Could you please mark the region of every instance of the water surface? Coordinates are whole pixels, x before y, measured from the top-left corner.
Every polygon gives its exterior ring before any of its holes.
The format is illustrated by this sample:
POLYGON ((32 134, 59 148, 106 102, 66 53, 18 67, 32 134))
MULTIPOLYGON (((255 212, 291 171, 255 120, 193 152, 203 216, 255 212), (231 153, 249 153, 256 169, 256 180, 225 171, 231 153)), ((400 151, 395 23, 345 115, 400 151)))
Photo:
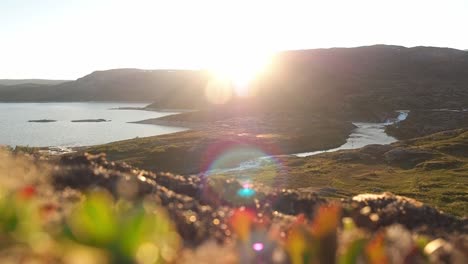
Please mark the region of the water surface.
POLYGON ((410 111, 400 110, 397 118, 393 120, 389 120, 383 123, 375 123, 355 122, 353 123, 356 127, 352 132, 347 139, 346 143, 337 148, 325 150, 302 153, 295 154, 295 156, 301 157, 305 157, 319 154, 327 152, 332 152, 340 150, 354 149, 361 148, 368 145, 375 144, 381 144, 383 145, 390 144, 397 141, 397 139, 393 137, 386 134, 385 129, 386 126, 402 121, 406 119, 410 111))
MULTIPOLYGON (((301 157, 306 157, 323 153, 349 149, 357 149, 372 144, 390 144, 397 141, 397 139, 386 134, 385 129, 386 126, 402 121, 406 119, 409 113, 407 110, 398 110, 399 114, 397 118, 388 120, 382 123, 352 122, 356 127, 349 136, 344 144, 339 147, 331 149, 309 152, 293 154, 294 156, 301 157)), ((243 162, 238 166, 231 168, 220 168, 212 169, 209 173, 225 173, 259 168, 273 164, 277 161, 271 157, 266 156, 243 162)))
POLYGON ((112 110, 112 108, 127 107, 145 107, 146 103, 85 102, 81 103, 0 103, 0 145, 7 145, 14 146, 18 145, 39 147, 52 146, 60 146, 67 147, 95 145, 132 138, 159 135, 186 130, 182 128, 143 124, 128 123, 152 118, 156 118, 176 113, 168 112, 159 112, 127 109, 123 110, 112 110), (83 120, 86 119, 102 119, 111 120, 108 122, 70 122, 74 120, 83 120), (31 120, 40 120, 43 119, 58 120, 55 122, 41 123, 27 122, 31 120))

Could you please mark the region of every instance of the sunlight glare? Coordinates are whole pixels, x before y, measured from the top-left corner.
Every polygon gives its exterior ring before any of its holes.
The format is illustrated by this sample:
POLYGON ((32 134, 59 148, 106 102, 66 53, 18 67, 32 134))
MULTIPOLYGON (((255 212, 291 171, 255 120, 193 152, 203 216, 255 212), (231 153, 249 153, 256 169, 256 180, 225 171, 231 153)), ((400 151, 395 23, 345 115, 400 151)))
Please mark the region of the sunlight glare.
POLYGON ((265 69, 270 63, 273 52, 264 52, 242 51, 238 50, 229 54, 225 54, 219 58, 211 58, 214 62, 212 67, 210 67, 210 71, 214 78, 218 78, 227 80, 231 83, 233 92, 236 96, 243 97, 252 96, 250 88, 252 83, 265 69))
POLYGON ((208 101, 214 104, 224 104, 228 102, 232 97, 232 92, 233 94, 231 81, 221 76, 216 76, 214 75, 209 81, 205 89, 205 95, 208 101))

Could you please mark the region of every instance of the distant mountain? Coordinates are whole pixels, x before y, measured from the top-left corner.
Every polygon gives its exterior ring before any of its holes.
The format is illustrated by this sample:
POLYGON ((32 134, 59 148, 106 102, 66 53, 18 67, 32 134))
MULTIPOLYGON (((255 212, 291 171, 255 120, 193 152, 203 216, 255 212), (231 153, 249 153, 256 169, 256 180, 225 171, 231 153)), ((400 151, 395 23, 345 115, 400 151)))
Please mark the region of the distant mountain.
POLYGON ((113 69, 115 70, 97 71, 78 79, 74 81, 48 86, 32 86, 28 84, 8 86, 0 86, 0 101, 156 101, 162 97, 161 105, 169 106, 176 106, 189 105, 186 107, 193 107, 200 103, 197 98, 203 99, 199 95, 203 93, 207 77, 206 73, 201 71, 181 70, 150 70, 128 69, 113 69))
MULTIPOLYGON (((468 107, 468 52, 446 48, 424 47, 405 48, 401 46, 376 45, 363 47, 287 51, 279 53, 273 58, 271 65, 267 71, 256 79, 252 86, 256 95, 255 99, 244 103, 241 107, 230 105, 221 109, 199 114, 191 113, 184 116, 194 122, 199 119, 205 121, 226 118, 233 115, 245 114, 245 108, 265 112, 283 112, 316 113, 354 120, 370 121, 383 121, 398 109, 433 109, 444 108, 459 109, 468 107)), ((152 107, 157 107, 159 103, 155 103, 152 107)))
POLYGON ((301 110, 339 112, 358 116, 399 109, 456 108, 468 107, 468 53, 460 50, 445 48, 423 47, 406 48, 400 46, 376 45, 366 47, 287 51, 277 54, 269 71, 257 81, 257 97, 262 99, 264 106, 268 108, 272 106, 282 109, 297 109, 301 110))
POLYGON ((0 85, 21 85, 25 84, 42 85, 53 85, 60 84, 65 82, 69 82, 69 80, 57 80, 37 79, 0 79, 0 85))
MULTIPOLYGON (((399 109, 456 108, 468 107, 468 52, 447 48, 425 47, 406 48, 401 46, 376 45, 363 47, 285 51, 275 55, 271 65, 252 85, 257 95, 255 99, 248 102, 249 107, 255 106, 266 111, 289 111, 335 113, 364 118, 381 118, 383 113, 399 109)), ((181 108, 201 107, 208 105, 204 90, 209 79, 208 73, 203 71, 118 69, 94 72, 75 81, 49 86, 32 87, 27 85, 0 86, 0 101, 155 101, 152 107, 181 108)))

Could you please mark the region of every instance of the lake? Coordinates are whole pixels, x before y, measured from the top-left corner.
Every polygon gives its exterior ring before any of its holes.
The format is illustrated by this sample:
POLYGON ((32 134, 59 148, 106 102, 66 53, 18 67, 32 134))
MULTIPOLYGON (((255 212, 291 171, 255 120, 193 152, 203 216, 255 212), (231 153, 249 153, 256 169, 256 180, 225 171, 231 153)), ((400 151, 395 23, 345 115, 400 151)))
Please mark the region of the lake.
POLYGON ((0 145, 7 145, 14 146, 18 145, 39 147, 54 146, 70 147, 94 145, 138 137, 144 137, 172 133, 187 130, 184 128, 172 127, 144 124, 128 123, 175 114, 175 112, 161 112, 138 110, 111 110, 115 108, 130 107, 136 108, 143 107, 148 103, 90 102, 81 102, 79 103, 0 103, 0 145), (74 120, 84 120, 87 119, 105 119, 111 121, 105 122, 70 122, 74 120), (36 123, 27 121, 44 119, 57 120, 56 122, 36 123))

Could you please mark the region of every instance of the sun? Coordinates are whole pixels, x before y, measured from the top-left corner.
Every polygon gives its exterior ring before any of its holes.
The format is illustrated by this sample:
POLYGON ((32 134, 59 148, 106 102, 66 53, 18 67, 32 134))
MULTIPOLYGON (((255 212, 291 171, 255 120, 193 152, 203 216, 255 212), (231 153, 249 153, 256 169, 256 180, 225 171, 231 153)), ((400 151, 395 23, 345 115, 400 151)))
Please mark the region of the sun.
POLYGON ((233 94, 239 97, 246 97, 251 95, 251 90, 250 90, 252 82, 264 71, 271 61, 272 53, 270 52, 247 51, 239 51, 224 55, 214 59, 215 63, 209 70, 213 77, 224 82, 229 83, 233 94))

